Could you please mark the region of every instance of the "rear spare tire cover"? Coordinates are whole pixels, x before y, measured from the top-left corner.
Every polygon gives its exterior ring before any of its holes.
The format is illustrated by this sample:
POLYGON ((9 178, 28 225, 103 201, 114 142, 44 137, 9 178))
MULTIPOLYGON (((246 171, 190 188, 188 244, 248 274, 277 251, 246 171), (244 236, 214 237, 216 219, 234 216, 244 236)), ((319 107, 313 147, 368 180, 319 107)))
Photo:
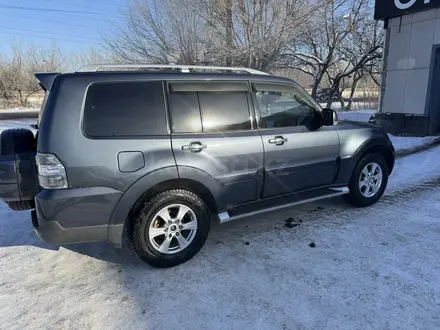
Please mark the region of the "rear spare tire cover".
POLYGON ((9 129, 1 132, 0 137, 0 150, 2 155, 10 155, 15 154, 35 151, 35 138, 33 133, 31 130, 20 128, 16 129, 9 129))

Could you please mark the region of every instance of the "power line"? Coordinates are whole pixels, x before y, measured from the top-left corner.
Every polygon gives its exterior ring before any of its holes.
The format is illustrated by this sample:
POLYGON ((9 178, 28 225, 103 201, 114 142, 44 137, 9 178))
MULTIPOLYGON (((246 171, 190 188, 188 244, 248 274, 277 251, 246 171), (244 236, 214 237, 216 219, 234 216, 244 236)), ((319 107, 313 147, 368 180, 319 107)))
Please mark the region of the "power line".
POLYGON ((120 7, 120 5, 112 3, 109 3, 105 1, 95 0, 87 0, 90 2, 100 3, 102 4, 111 5, 113 6, 120 7))
POLYGON ((26 29, 18 28, 13 28, 5 26, 0 26, 0 29, 3 29, 15 31, 15 30, 27 32, 33 32, 51 35, 55 35, 59 36, 70 37, 81 39, 86 39, 100 41, 100 39, 92 37, 84 36, 80 36, 68 34, 52 32, 41 31, 35 30, 26 29))
POLYGON ((0 31, 0 34, 5 34, 13 36, 18 35, 30 37, 34 38, 38 38, 54 40, 58 40, 72 42, 80 43, 85 44, 96 45, 96 43, 85 41, 76 40, 72 39, 60 38, 55 37, 41 36, 23 33, 14 33, 4 32, 0 31))
MULTIPOLYGON (((97 15, 103 15, 103 13, 98 12, 86 11, 72 10, 52 9, 45 8, 27 7, 22 6, 8 5, 0 4, 0 8, 10 9, 17 10, 38 11, 49 12, 56 12, 61 13, 76 14, 97 15)), ((118 17, 122 17, 122 16, 114 14, 106 14, 108 15, 118 17)))
MULTIPOLYGON (((30 20, 42 22, 53 23, 71 26, 86 28, 91 29, 95 29, 96 27, 97 26, 85 25, 79 24, 62 21, 57 21, 45 19, 40 19, 30 16, 26 16, 20 15, 19 18, 24 18, 30 20)), ((0 13, 0 15, 8 15, 5 13, 0 13)), ((109 29, 104 29, 107 30, 109 29)))
MULTIPOLYGON (((94 22, 98 21, 106 23, 110 23, 113 21, 106 19, 99 18, 93 17, 86 17, 75 14, 75 19, 79 19, 79 20, 83 19, 88 20, 93 20, 94 22)), ((67 13, 59 13, 59 15, 67 15, 68 17, 72 17, 73 14, 67 13)), ((14 13, 0 13, 0 14, 5 15, 11 15, 14 13)), ((26 18, 26 16, 19 15, 19 17, 26 18)), ((96 28, 92 26, 91 26, 88 28, 96 28)), ((69 24, 69 22, 66 22, 66 24, 69 24)), ((45 21, 47 20, 42 20, 45 21)))
MULTIPOLYGON (((42 0, 45 1, 55 3, 61 4, 78 8, 92 9, 90 7, 76 4, 69 3, 63 2, 65 1, 55 0, 42 0)), ((98 3, 103 3, 107 4, 109 3, 103 2, 98 1, 98 3)), ((88 0, 89 2, 92 0, 88 0)), ((111 4, 109 5, 113 5, 115 4, 111 4)), ((111 15, 115 15, 117 14, 113 14, 111 15)), ((114 5, 117 6, 119 5, 114 5)), ((93 9, 95 9, 94 7, 93 9)))

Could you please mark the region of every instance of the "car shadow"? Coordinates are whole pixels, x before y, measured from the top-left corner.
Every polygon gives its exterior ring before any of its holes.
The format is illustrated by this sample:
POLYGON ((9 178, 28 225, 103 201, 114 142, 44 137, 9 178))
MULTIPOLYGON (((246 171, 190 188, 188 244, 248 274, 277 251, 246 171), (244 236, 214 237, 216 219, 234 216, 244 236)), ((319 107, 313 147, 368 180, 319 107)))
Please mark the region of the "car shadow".
POLYGON ((33 246, 44 249, 51 250, 57 250, 60 248, 55 245, 43 242, 35 233, 31 221, 30 211, 12 211, 5 205, 1 205, 0 208, 2 212, 2 216, 0 220, 0 248, 4 247, 23 246, 33 246))
MULTIPOLYGON (((43 249, 57 251, 62 248, 83 255, 111 263, 123 265, 124 266, 144 264, 131 250, 125 236, 122 249, 113 248, 109 243, 85 243, 65 245, 60 246, 43 242, 35 233, 32 226, 29 211, 17 212, 8 210, 5 217, 0 220, 0 248, 4 247, 23 246, 34 246, 43 249)), ((285 227, 289 229, 298 227, 304 222, 308 221, 307 217, 323 215, 329 213, 333 209, 345 208, 349 207, 339 198, 332 198, 334 199, 320 201, 316 203, 306 204, 283 210, 264 214, 255 217, 247 218, 221 225, 213 218, 211 222, 211 231, 210 236, 204 250, 225 244, 227 240, 239 233, 278 230, 285 227), (289 215, 295 215, 295 210, 301 210, 308 216, 304 219, 289 215)), ((248 244, 248 242, 243 242, 243 244, 248 244)))
MULTIPOLYGON (((321 217, 330 215, 336 210, 352 208, 341 199, 337 197, 327 200, 322 200, 318 202, 301 205, 274 212, 266 213, 261 215, 221 224, 213 217, 211 220, 211 227, 208 239, 202 251, 208 251, 214 249, 227 243, 228 240, 235 239, 245 233, 254 234, 260 232, 277 231, 281 229, 298 230, 302 230, 299 227, 305 222, 311 222, 321 217), (295 209, 306 215, 306 217, 297 217, 295 209)), ((134 254, 129 245, 127 237, 124 236, 122 249, 113 248, 109 243, 86 243, 67 245, 63 246, 65 249, 100 260, 125 266, 137 266, 142 265, 147 268, 154 269, 142 261, 134 254)), ((248 240, 243 240, 243 245, 249 245, 248 240)))

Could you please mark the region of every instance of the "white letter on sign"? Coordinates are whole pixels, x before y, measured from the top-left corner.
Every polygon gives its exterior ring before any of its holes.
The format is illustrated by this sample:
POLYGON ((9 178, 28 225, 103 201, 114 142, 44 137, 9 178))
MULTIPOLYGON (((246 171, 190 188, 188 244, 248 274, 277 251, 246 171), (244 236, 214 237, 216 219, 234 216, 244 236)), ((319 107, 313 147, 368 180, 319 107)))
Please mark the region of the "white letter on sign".
MULTIPOLYGON (((417 0, 410 0, 410 1, 406 3, 402 3, 401 0, 394 0, 395 5, 397 8, 402 10, 407 9, 414 5, 416 1, 417 0)), ((429 2, 431 0, 425 0, 425 3, 429 2)))

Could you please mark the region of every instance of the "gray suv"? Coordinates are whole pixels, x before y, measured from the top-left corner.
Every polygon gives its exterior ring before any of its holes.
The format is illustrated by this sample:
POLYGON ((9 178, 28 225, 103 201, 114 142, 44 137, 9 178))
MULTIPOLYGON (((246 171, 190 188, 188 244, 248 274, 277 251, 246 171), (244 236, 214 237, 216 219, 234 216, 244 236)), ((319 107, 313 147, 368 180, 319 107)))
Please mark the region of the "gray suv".
POLYGON ((322 108, 294 81, 250 69, 188 66, 133 65, 129 66, 88 66, 75 73, 61 74, 55 73, 35 74, 47 95, 39 117, 36 137, 29 129, 4 130, 1 135, 0 180, 0 197, 14 210, 31 209, 32 221, 37 234, 45 241, 60 244, 107 241, 121 248, 125 232, 137 256, 151 265, 161 267, 175 266, 193 257, 206 242, 212 214, 222 223, 307 202, 342 195, 352 206, 363 207, 375 204, 383 194, 394 165, 395 151, 387 135, 381 127, 372 124, 339 121, 334 111, 322 108))

